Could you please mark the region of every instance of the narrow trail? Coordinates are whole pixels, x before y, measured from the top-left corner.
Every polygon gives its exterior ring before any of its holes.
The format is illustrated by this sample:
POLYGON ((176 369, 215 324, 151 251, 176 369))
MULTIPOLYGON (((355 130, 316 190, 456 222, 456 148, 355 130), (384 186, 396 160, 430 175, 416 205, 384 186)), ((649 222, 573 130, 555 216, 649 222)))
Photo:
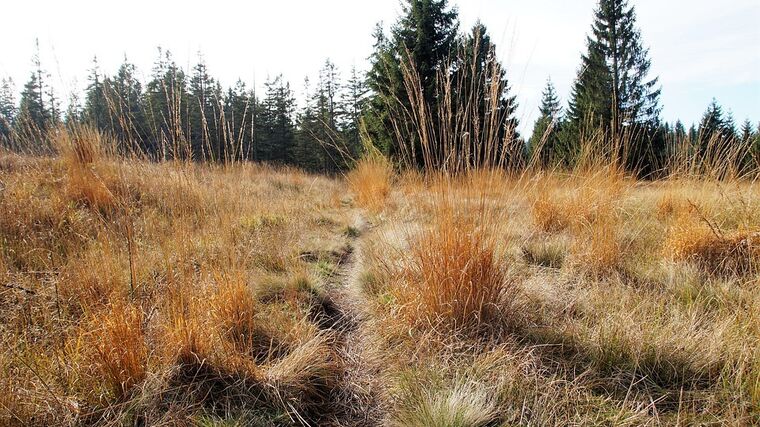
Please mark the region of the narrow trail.
POLYGON ((334 333, 333 350, 338 363, 341 368, 336 387, 330 397, 328 410, 331 414, 324 425, 341 426, 370 426, 379 425, 384 415, 379 403, 377 380, 379 375, 366 358, 366 331, 363 325, 369 320, 356 282, 362 270, 361 261, 361 243, 371 226, 359 215, 354 227, 359 231, 356 236, 351 236, 343 256, 339 257, 336 270, 325 281, 325 295, 323 305, 320 310, 324 317, 316 322, 322 327, 334 333))

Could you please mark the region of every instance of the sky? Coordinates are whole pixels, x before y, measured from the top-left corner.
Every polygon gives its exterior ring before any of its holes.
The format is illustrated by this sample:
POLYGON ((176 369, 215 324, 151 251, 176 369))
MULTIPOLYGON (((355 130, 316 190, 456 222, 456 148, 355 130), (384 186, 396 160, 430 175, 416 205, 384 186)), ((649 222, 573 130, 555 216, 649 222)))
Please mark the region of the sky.
MULTIPOLYGON (((352 66, 366 70, 373 43, 372 32, 378 22, 393 23, 402 11, 399 0, 166 1, 43 0, 33 1, 8 0, 2 7, 4 18, 0 27, 0 77, 12 77, 19 91, 30 75, 35 39, 39 39, 42 61, 60 98, 83 90, 93 57, 97 56, 101 70, 112 75, 126 57, 137 66, 143 81, 147 80, 159 46, 170 50, 178 64, 189 71, 201 51, 211 73, 226 87, 241 79, 260 88, 267 78, 282 73, 301 98, 304 77, 315 76, 327 57, 347 76, 352 66)), ((629 0, 635 7, 644 45, 650 48, 651 76, 659 76, 664 121, 680 119, 688 125, 697 122, 713 97, 740 122, 747 118, 760 123, 760 0, 629 0)), ((504 64, 519 104, 520 132, 530 134, 540 101, 541 92, 549 76, 566 104, 593 18, 596 0, 449 0, 460 12, 461 29, 468 29, 479 19, 487 26, 504 64)))

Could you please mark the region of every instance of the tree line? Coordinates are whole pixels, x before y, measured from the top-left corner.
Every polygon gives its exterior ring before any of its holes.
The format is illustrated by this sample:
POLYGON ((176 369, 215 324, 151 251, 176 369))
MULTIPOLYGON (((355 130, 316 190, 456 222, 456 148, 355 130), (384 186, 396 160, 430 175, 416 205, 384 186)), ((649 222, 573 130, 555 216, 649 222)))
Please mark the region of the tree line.
POLYGON ((291 165, 314 171, 335 172, 346 168, 360 153, 359 124, 367 92, 364 81, 354 68, 344 81, 337 68, 330 60, 326 60, 315 82, 306 81, 306 99, 302 108, 297 106, 294 91, 281 75, 268 79, 261 96, 240 80, 226 89, 210 73, 201 54, 189 74, 176 65, 170 52, 160 50, 148 81, 145 85, 138 79, 136 67, 126 59, 113 76, 102 72, 95 57, 83 98, 72 97, 66 111, 61 111, 59 102, 48 83, 49 76, 41 66, 38 53, 34 57, 34 69, 22 90, 19 102, 15 103, 12 82, 5 78, 0 89, 0 135, 4 145, 12 149, 40 152, 51 149, 45 144, 47 133, 64 126, 86 123, 113 137, 120 151, 127 154, 138 154, 155 160, 182 159, 210 162, 257 161, 291 165))
POLYGON ((299 108, 292 88, 280 75, 266 81, 263 95, 239 81, 227 89, 212 77, 201 55, 189 73, 177 66, 169 52, 160 50, 149 80, 145 85, 137 78, 135 66, 126 60, 113 76, 104 74, 94 59, 83 99, 72 98, 63 112, 36 53, 33 58, 34 68, 16 104, 12 82, 5 78, 0 87, 0 137, 6 147, 17 148, 21 141, 38 141, 42 149, 46 133, 62 124, 87 123, 114 137, 122 151, 141 153, 155 160, 178 158, 215 162, 245 160, 294 165, 308 170, 334 172, 348 167, 368 142, 390 157, 421 167, 451 167, 451 153, 457 153, 457 163, 489 163, 519 168, 533 162, 543 167, 574 167, 590 149, 601 153, 627 170, 647 177, 665 171, 674 157, 686 154, 692 159, 730 161, 734 170, 756 169, 760 160, 760 124, 754 128, 748 119, 740 128, 715 100, 708 107, 701 121, 687 130, 680 121, 672 124, 661 121, 660 88, 657 77, 650 76, 650 58, 637 25, 635 8, 625 0, 599 0, 567 105, 563 106, 552 82, 548 79, 532 134, 525 139, 517 132, 516 99, 511 93, 507 70, 501 63, 487 29, 480 21, 467 31, 461 31, 457 9, 444 0, 403 0, 402 14, 387 33, 379 23, 374 33, 375 43, 366 74, 353 69, 346 80, 328 59, 314 82, 307 80, 305 98, 299 108))

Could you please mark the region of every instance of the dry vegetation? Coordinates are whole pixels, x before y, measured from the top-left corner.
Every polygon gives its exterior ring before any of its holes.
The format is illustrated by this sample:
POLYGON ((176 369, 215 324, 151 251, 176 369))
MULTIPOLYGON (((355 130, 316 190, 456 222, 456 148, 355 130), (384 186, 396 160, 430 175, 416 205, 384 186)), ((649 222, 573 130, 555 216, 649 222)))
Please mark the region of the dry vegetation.
POLYGON ((645 183, 606 169, 568 174, 538 172, 515 176, 482 170, 453 176, 395 175, 387 161, 373 156, 344 178, 332 179, 248 164, 218 167, 179 163, 154 164, 114 157, 102 135, 84 130, 58 136, 59 157, 41 159, 0 154, 0 425, 376 425, 431 426, 550 425, 751 425, 760 421, 760 186, 747 180, 674 179, 645 183))

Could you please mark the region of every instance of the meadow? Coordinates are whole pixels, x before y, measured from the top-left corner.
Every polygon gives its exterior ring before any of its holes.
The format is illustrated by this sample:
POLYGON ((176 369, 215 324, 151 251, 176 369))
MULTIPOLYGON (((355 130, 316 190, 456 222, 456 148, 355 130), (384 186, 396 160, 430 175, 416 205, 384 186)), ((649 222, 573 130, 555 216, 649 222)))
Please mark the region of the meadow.
POLYGON ((640 181, 609 166, 570 171, 479 169, 454 175, 400 171, 380 155, 368 155, 344 176, 329 177, 250 163, 213 166, 180 161, 156 163, 114 155, 108 137, 84 128, 55 134, 56 155, 39 157, 2 153, 0 163, 0 425, 344 425, 443 426, 552 425, 750 425, 760 422, 760 186, 748 178, 714 179, 684 174, 654 181, 640 181))

